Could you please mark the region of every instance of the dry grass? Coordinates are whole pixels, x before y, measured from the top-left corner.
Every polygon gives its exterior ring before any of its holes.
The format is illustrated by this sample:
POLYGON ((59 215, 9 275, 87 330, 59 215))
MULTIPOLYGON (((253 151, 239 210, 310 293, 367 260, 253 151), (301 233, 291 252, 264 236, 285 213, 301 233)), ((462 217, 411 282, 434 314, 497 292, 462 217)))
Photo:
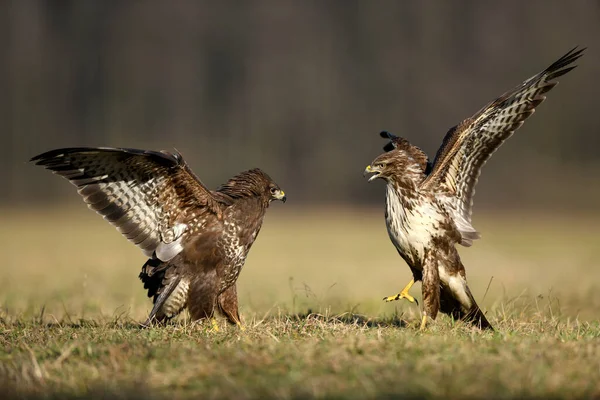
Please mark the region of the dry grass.
MULTIPOLYGON (((470 249, 461 249, 473 292, 497 329, 496 333, 482 333, 442 316, 423 335, 417 331, 418 308, 408 303, 385 304, 379 299, 397 291, 411 276, 387 238, 381 212, 349 210, 291 211, 286 207, 273 207, 239 281, 241 310, 247 328, 243 332, 220 321, 218 333, 203 324, 190 324, 186 317, 167 327, 139 330, 137 322, 143 320, 151 307, 136 276, 145 258, 105 223, 77 203, 70 209, 40 213, 18 210, 1 210, 0 241, 3 247, 2 288, 0 295, 0 380, 13 395, 55 398, 95 396, 126 397, 278 398, 485 397, 600 397, 600 293, 600 269, 595 254, 600 237, 595 219, 571 217, 487 215, 474 221, 485 237, 470 249)), ((418 285, 412 293, 420 298, 418 285)))

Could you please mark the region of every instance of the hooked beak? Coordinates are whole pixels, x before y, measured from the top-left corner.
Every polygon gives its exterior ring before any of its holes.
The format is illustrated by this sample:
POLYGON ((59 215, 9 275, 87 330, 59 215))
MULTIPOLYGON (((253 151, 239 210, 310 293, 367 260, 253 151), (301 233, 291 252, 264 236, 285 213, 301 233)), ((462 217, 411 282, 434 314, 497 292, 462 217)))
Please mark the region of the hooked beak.
POLYGON ((284 191, 282 190, 277 190, 273 195, 273 197, 274 199, 282 201, 284 204, 286 201, 286 196, 284 191))
POLYGON ((369 177, 368 182, 370 182, 378 178, 381 172, 379 168, 374 166, 368 165, 365 169, 363 175, 363 176, 367 176, 369 174, 373 174, 373 175, 369 177))

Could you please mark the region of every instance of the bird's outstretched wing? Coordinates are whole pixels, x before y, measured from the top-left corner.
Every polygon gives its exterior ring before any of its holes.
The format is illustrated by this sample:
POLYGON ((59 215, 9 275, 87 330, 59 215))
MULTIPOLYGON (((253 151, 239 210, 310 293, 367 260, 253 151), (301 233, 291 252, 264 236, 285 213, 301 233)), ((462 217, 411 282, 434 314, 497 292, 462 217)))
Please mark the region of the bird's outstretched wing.
POLYGON ((471 218, 474 190, 482 167, 496 149, 521 126, 526 118, 533 114, 536 107, 545 100, 544 94, 553 88, 558 82, 552 81, 577 67, 570 65, 580 57, 585 49, 578 50, 574 48, 543 71, 525 81, 521 84, 484 107, 476 114, 450 129, 436 155, 431 172, 421 185, 422 189, 441 192, 448 209, 463 237, 461 244, 468 246, 479 236, 471 224, 471 218))
POLYGON ((179 153, 159 152, 118 148, 65 148, 50 151, 33 157, 32 161, 64 177, 77 187, 79 193, 90 208, 100 214, 149 257, 154 256, 163 261, 168 261, 182 250, 181 240, 187 228, 186 222, 206 212, 216 214, 220 212, 219 204, 212 194, 189 169, 179 153))

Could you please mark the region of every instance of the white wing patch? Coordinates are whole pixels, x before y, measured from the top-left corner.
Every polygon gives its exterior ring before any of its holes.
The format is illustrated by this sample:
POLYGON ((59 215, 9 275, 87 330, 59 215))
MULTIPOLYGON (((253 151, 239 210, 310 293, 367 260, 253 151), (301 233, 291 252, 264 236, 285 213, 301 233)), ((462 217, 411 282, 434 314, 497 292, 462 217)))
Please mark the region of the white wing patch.
POLYGON ((187 231, 188 226, 182 223, 178 223, 169 231, 167 237, 163 237, 162 240, 157 247, 155 253, 156 257, 163 261, 167 261, 170 260, 183 250, 183 247, 181 243, 183 238, 183 234, 187 231))
MULTIPOLYGON (((154 179, 136 188, 134 181, 115 181, 86 184, 79 187, 78 191, 90 209, 94 210, 110 223, 131 242, 137 246, 148 256, 152 255, 161 242, 159 230, 159 223, 154 209, 146 201, 145 187, 153 184, 154 179)), ((70 182, 77 185, 75 181, 70 182)))

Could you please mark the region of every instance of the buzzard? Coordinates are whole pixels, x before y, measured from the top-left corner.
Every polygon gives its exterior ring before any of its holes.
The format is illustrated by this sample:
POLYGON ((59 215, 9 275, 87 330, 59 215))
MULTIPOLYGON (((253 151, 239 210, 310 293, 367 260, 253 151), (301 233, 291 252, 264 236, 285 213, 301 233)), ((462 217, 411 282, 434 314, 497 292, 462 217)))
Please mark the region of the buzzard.
POLYGON ((88 207, 100 214, 130 241, 140 248, 148 258, 139 276, 153 301, 154 306, 145 324, 165 321, 177 316, 186 306, 194 320, 212 317, 216 308, 231 323, 240 325, 236 287, 236 282, 248 253, 260 230, 266 210, 272 200, 286 201, 285 192, 261 169, 254 169, 238 174, 214 191, 209 190, 189 168, 179 153, 160 152, 120 148, 62 148, 32 157, 32 161, 64 177, 77 187, 88 207))
POLYGON ((365 170, 365 175, 371 174, 369 181, 382 178, 386 183, 386 208, 385 217, 388 234, 397 251, 409 266, 414 279, 397 295, 384 298, 385 302, 404 298, 411 302, 416 301, 408 292, 415 281, 422 281, 423 312, 421 329, 425 328, 428 317, 435 320, 439 310, 460 320, 466 320, 483 329, 493 329, 476 302, 467 284, 465 269, 454 245, 471 246, 474 240, 479 238, 479 234, 471 225, 471 213, 475 186, 482 167, 496 149, 520 127, 523 123, 545 99, 544 95, 558 83, 554 80, 575 68, 572 63, 582 55, 583 49, 574 48, 547 68, 487 105, 473 116, 466 119, 448 131, 432 164, 425 153, 405 139, 386 132, 381 132, 382 137, 391 141, 384 146, 385 152, 377 157, 365 170))

